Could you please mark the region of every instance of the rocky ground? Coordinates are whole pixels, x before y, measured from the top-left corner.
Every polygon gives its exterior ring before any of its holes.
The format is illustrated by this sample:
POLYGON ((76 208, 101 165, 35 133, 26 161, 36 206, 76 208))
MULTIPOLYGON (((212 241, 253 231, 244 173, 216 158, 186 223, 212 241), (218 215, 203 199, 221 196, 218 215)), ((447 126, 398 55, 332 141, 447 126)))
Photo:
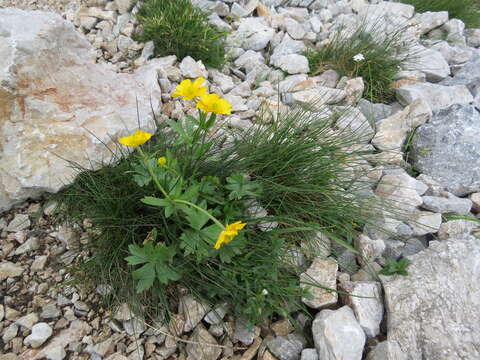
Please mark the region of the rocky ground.
POLYGON ((289 360, 476 359, 480 358, 479 328, 480 256, 477 221, 447 218, 453 212, 472 219, 479 216, 480 202, 480 29, 466 29, 461 21, 449 18, 447 13, 415 14, 412 7, 397 3, 371 1, 290 0, 289 4, 279 0, 219 1, 196 0, 197 5, 212 12, 210 22, 233 31, 228 39, 230 61, 223 71, 209 69, 188 57, 179 62, 174 56, 148 60, 153 48, 130 39, 136 25, 133 14, 139 9, 133 0, 30 0, 0 1, 1 6, 55 11, 63 17, 0 9, 0 34, 2 91, 0 97, 6 119, 2 123, 0 146, 0 211, 4 211, 0 220, 0 360, 26 359, 238 359, 289 360), (172 100, 170 93, 182 78, 208 77, 211 91, 224 95, 233 106, 233 114, 224 120, 231 126, 245 128, 255 123, 256 114, 264 109, 307 103, 320 96, 328 106, 355 106, 343 130, 365 132, 365 147, 380 150, 366 165, 379 183, 371 193, 394 201, 412 217, 403 221, 379 217, 379 225, 391 231, 392 236, 368 227, 355 243, 362 257, 345 250, 339 256, 338 263, 327 258, 304 259, 305 274, 326 286, 352 293, 358 297, 347 297, 314 288, 314 299, 303 299, 315 315, 313 322, 299 317, 305 331, 298 332, 284 319, 248 330, 242 319, 233 319, 221 305, 212 310, 186 295, 179 310, 168 326, 154 324, 154 329, 123 306, 114 315, 100 307, 99 296, 109 291, 107 285, 87 294, 76 288, 55 286, 67 279, 64 268, 77 258, 76 244, 86 241, 87 222, 76 229, 51 226, 51 204, 28 200, 39 197, 45 191, 56 191, 71 179, 71 169, 51 152, 81 162, 87 153, 97 167, 105 156, 102 142, 124 135, 137 126, 135 97, 139 99, 142 127, 152 127, 151 109, 165 117, 178 118, 192 110, 188 104, 172 100), (396 90, 398 102, 390 105, 372 104, 361 98, 364 86, 362 78, 342 78, 332 70, 311 78, 307 59, 300 53, 308 46, 320 46, 339 23, 353 24, 366 14, 384 14, 386 27, 400 18, 413 25, 408 36, 414 39, 420 57, 400 74, 396 90), (403 256, 410 258, 409 276, 373 277, 386 258, 403 256), (411 147, 413 163, 420 173, 414 177, 408 173, 402 146, 409 133, 418 126, 411 147), (60 52, 49 44, 59 44, 60 52))

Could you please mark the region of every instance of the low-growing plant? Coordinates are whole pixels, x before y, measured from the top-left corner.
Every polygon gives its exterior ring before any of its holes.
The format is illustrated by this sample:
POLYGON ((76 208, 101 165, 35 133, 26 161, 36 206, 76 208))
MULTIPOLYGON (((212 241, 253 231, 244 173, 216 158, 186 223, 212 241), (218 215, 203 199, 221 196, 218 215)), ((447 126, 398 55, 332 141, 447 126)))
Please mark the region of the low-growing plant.
POLYGON ((262 119, 247 132, 229 131, 221 126, 217 114, 230 114, 230 104, 215 94, 207 94, 203 78, 194 81, 184 80, 172 95, 196 101, 199 116, 186 115, 185 120, 160 123, 154 135, 139 129, 133 135, 118 139, 123 146, 112 152, 115 156, 112 164, 96 171, 78 168, 80 173, 74 183, 55 196, 60 210, 57 220, 81 223, 85 217, 90 221, 90 241, 86 248, 85 259, 69 270, 78 284, 109 285, 111 303, 132 302, 133 308, 144 313, 149 320, 156 320, 177 309, 179 298, 187 292, 211 305, 227 302, 235 313, 255 323, 278 314, 285 316, 296 310, 305 310, 300 297, 310 297, 308 289, 301 286, 299 274, 305 270, 296 257, 302 247, 309 256, 319 255, 328 242, 336 242, 354 251, 351 244, 356 233, 374 217, 379 205, 363 192, 372 186, 365 178, 364 139, 360 134, 338 129, 340 119, 325 109, 314 112, 298 109, 262 119))
POLYGON ((406 258, 403 258, 399 260, 391 259, 387 259, 384 267, 379 273, 383 275, 391 276, 396 274, 406 276, 408 275, 407 269, 406 271, 407 266, 412 262, 406 258))
POLYGON ((142 42, 153 41, 155 46, 155 56, 176 55, 180 60, 189 55, 197 60, 201 60, 205 64, 214 67, 220 67, 225 62, 225 43, 226 33, 208 22, 208 14, 193 5, 190 0, 146 0, 137 14, 137 19, 141 25, 139 33, 135 35, 135 39, 142 42))
MULTIPOLYGON (((376 26, 370 16, 361 22, 353 31, 345 31, 345 26, 339 26, 333 33, 329 41, 317 50, 308 50, 304 53, 308 58, 312 75, 318 75, 329 69, 333 69, 339 72, 341 76, 356 77, 362 77, 365 85, 363 96, 373 102, 379 102, 388 103, 394 101, 394 91, 391 86, 402 65, 406 64, 413 54, 409 52, 410 42, 405 40, 404 35, 407 25, 399 25, 392 28, 392 30, 386 31, 380 25, 376 26)), ((375 20, 380 24, 385 20, 380 18, 375 20)))
POLYGON ((429 11, 431 12, 448 11, 450 18, 454 18, 462 20, 467 26, 474 27, 480 27, 480 1, 476 0, 463 0, 459 1, 451 0, 401 0, 400 2, 412 5, 414 6, 417 12, 425 12, 429 11))

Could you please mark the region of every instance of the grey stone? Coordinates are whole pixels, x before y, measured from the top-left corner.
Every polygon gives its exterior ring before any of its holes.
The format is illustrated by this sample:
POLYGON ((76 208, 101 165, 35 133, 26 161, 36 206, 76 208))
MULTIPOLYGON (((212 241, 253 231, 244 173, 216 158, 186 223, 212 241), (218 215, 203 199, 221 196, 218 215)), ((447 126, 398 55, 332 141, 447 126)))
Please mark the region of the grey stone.
POLYGON ((312 89, 299 91, 291 93, 287 102, 285 103, 297 103, 303 105, 307 105, 319 107, 326 104, 337 104, 341 102, 348 94, 343 90, 324 87, 319 86, 312 89))
POLYGON ((115 0, 119 13, 122 14, 126 13, 132 9, 136 2, 136 0, 115 0))
POLYGON ((181 72, 184 77, 189 78, 195 78, 202 77, 206 78, 208 74, 205 67, 201 61, 202 60, 196 61, 192 58, 193 57, 187 56, 181 62, 179 66, 181 72))
POLYGON ((413 231, 413 235, 417 236, 421 236, 437 232, 440 226, 442 221, 442 217, 440 213, 434 213, 427 211, 415 211, 410 217, 408 224, 413 231))
POLYGON ((300 360, 319 360, 317 350, 315 349, 309 349, 311 348, 302 350, 301 356, 300 360))
POLYGON ((465 24, 459 19, 451 19, 443 25, 442 28, 446 33, 446 37, 447 41, 464 45, 466 44, 466 40, 464 36, 464 34, 465 24))
POLYGON ((284 21, 284 26, 286 31, 292 38, 296 40, 300 40, 305 37, 306 32, 304 28, 300 23, 295 20, 291 18, 286 18, 284 21))
POLYGON ((447 213, 452 212, 465 215, 470 213, 472 206, 472 201, 468 199, 464 198, 459 198, 447 192, 448 197, 442 197, 426 196, 422 197, 423 202, 422 207, 428 210, 439 213, 447 213))
POLYGON ((2 337, 3 343, 7 344, 8 343, 14 338, 17 336, 18 330, 18 325, 14 324, 16 323, 12 323, 3 331, 3 335, 2 337))
POLYGON ((33 251, 38 250, 40 246, 38 239, 35 237, 31 237, 33 238, 29 238, 26 242, 21 245, 15 250, 14 255, 20 255, 25 253, 29 253, 33 251))
POLYGON ((416 46, 409 50, 415 54, 414 59, 409 62, 407 66, 409 70, 417 70, 425 73, 427 80, 431 82, 438 82, 444 79, 450 75, 450 68, 448 63, 442 55, 441 53, 431 48, 430 49, 420 46, 416 46))
POLYGON ((257 329, 256 327, 253 328, 249 327, 249 325, 246 319, 244 318, 238 318, 235 322, 234 334, 233 335, 234 339, 239 341, 245 345, 251 345, 256 337, 258 337, 256 333, 257 329))
POLYGON ((359 236, 355 238, 355 247, 359 254, 358 258, 359 262, 363 265, 370 263, 381 257, 385 249, 385 245, 384 241, 380 239, 378 240, 373 240, 364 234, 360 234, 359 236))
POLYGON ((395 114, 378 122, 376 126, 376 133, 372 140, 372 144, 379 149, 385 151, 401 153, 402 151, 402 147, 408 134, 416 128, 429 120, 432 114, 429 104, 424 99, 417 99, 409 105, 402 111, 395 114))
POLYGON ((238 46, 242 47, 246 50, 251 50, 258 51, 264 49, 272 39, 276 31, 268 26, 264 19, 251 17, 241 19, 237 31, 229 35, 227 42, 232 46, 238 46))
POLYGON ((408 105, 419 98, 423 98, 430 106, 433 111, 445 108, 455 104, 468 104, 473 101, 473 97, 467 87, 463 85, 446 86, 438 84, 424 83, 416 83, 414 84, 404 85, 395 89, 397 97, 400 103, 404 105, 408 105))
POLYGON ((27 329, 31 329, 34 324, 38 322, 39 318, 38 317, 35 313, 30 313, 16 320, 15 323, 27 329))
POLYGON ((454 105, 446 109, 434 112, 430 122, 419 127, 414 136, 412 145, 413 165, 419 171, 430 176, 449 191, 458 196, 463 196, 480 190, 480 144, 478 140, 480 136, 480 113, 471 105, 454 105))
POLYGON ((312 296, 311 298, 302 297, 302 301, 308 306, 315 309, 319 309, 336 303, 338 299, 338 294, 336 291, 336 281, 338 266, 336 261, 329 259, 325 260, 317 256, 313 261, 312 265, 305 272, 300 275, 300 286, 307 289, 312 296), (314 285, 317 284, 323 287, 334 290, 332 292, 325 289, 314 285))
POLYGON ((461 70, 457 72, 453 78, 448 78, 441 82, 442 85, 463 85, 467 87, 470 91, 473 96, 476 96, 480 94, 480 54, 471 57, 467 63, 463 66, 461 70))
POLYGON ((40 316, 42 319, 46 319, 48 320, 58 318, 61 314, 60 310, 58 309, 54 303, 49 303, 51 304, 47 304, 42 307, 42 311, 40 315, 40 316))
POLYGON ((445 41, 441 41, 439 42, 435 42, 432 46, 432 48, 440 52, 447 62, 451 65, 459 65, 464 64, 474 55, 474 50, 466 46, 452 45, 445 41))
POLYGON ((403 172, 399 174, 387 174, 382 177, 375 191, 376 194, 396 204, 396 206, 408 212, 412 212, 419 206, 422 204, 422 199, 416 190, 418 181, 407 174, 403 172))
POLYGON ((480 193, 474 193, 469 196, 470 201, 472 201, 472 210, 477 213, 479 213, 480 211, 480 193))
POLYGON ((297 54, 291 54, 285 55, 280 57, 275 63, 275 65, 283 70, 289 74, 308 73, 309 71, 309 64, 307 59, 305 56, 297 54))
POLYGON ((248 73, 252 71, 258 67, 263 65, 265 64, 265 60, 261 53, 251 50, 247 50, 245 53, 238 57, 235 61, 235 66, 241 69, 246 69, 244 70, 248 73))
POLYGON ((465 32, 466 37, 467 45, 471 47, 476 47, 476 48, 480 47, 480 29, 467 29, 465 32))
POLYGON ((344 306, 337 310, 323 310, 317 314, 312 326, 312 332, 315 345, 321 360, 361 360, 364 346, 366 338, 364 332, 355 318, 353 311, 347 306, 344 306))
POLYGON ((432 30, 441 26, 448 21, 449 15, 447 11, 432 12, 429 11, 421 13, 417 13, 412 20, 412 24, 418 25, 418 33, 420 36, 425 34, 432 30))
POLYGON ((366 360, 408 360, 407 355, 402 351, 400 347, 396 341, 389 340, 385 340, 377 344, 367 355, 366 360))
POLYGON ((209 23, 217 27, 221 30, 226 31, 231 31, 232 29, 232 27, 226 22, 221 19, 217 13, 212 13, 208 18, 209 23))
POLYGON ((306 344, 306 341, 303 336, 297 333, 293 333, 286 336, 278 336, 274 338, 266 340, 266 344, 271 353, 276 356, 279 360, 299 360, 302 351, 306 344))
POLYGON ((33 325, 31 334, 24 339, 24 344, 32 347, 33 348, 37 348, 41 346, 52 335, 53 331, 51 327, 46 323, 38 323, 33 325))
MULTIPOLYGON (((62 360, 66 357, 66 353, 65 349, 62 346, 58 345, 60 346, 56 346, 48 348, 45 352, 45 356, 47 360, 62 360)), ((119 360, 121 359, 116 359, 119 360)))
POLYGON ((341 295, 344 304, 350 306, 353 310, 356 318, 368 338, 372 338, 376 336, 380 333, 380 324, 383 318, 384 310, 382 295, 381 284, 378 282, 373 281, 369 282, 341 282, 340 286, 342 290, 351 295, 341 295))
POLYGON ((144 320, 140 318, 136 317, 134 317, 129 320, 123 322, 123 324, 125 331, 128 335, 138 337, 146 330, 146 326, 144 320))
POLYGON ((115 345, 113 336, 103 341, 95 344, 91 344, 86 347, 84 351, 85 352, 91 354, 93 358, 96 355, 103 357, 114 348, 115 345))
POLYGON ((192 331, 202 319, 205 315, 210 309, 209 305, 197 301, 194 297, 190 295, 186 295, 180 299, 179 308, 179 313, 183 313, 185 321, 183 332, 188 332, 192 331))
POLYGON ((90 333, 92 329, 87 323, 79 320, 75 320, 70 323, 68 328, 62 330, 58 333, 44 346, 40 349, 34 349, 25 351, 22 355, 25 359, 34 360, 40 360, 45 358, 47 353, 49 353, 53 349, 57 347, 61 347, 63 349, 67 348, 69 344, 80 343, 82 339, 82 337, 90 333))
MULTIPOLYGON (((143 130, 152 132, 155 126, 151 112, 158 113, 161 101, 160 91, 156 77, 158 68, 155 61, 138 69, 132 74, 119 74, 110 66, 95 62, 94 48, 70 23, 54 12, 26 11, 14 8, 1 8, 0 13, 0 32, 4 33, 2 40, 2 55, 0 59, 0 77, 4 91, 2 97, 6 108, 10 109, 3 118, 0 140, 2 175, 0 179, 0 212, 8 209, 13 205, 32 197, 37 197, 46 192, 56 192, 75 179, 76 171, 68 164, 70 160, 82 166, 97 169, 110 161, 112 155, 108 149, 115 147, 117 137, 129 135, 138 128, 138 120, 143 130), (69 161, 58 161, 59 154, 69 161), (143 115, 137 120, 137 110, 143 115), (26 107, 18 106, 20 100, 26 107), (26 151, 18 152, 19 147, 26 151)), ((115 20, 115 12, 107 12, 109 20, 115 20)))
POLYGON ((8 278, 16 277, 21 275, 24 271, 24 268, 19 265, 15 264, 11 262, 4 262, 0 263, 0 281, 2 281, 8 278))
POLYGON ((477 335, 480 331, 480 314, 477 310, 480 306, 480 288, 477 280, 480 276, 480 244, 478 240, 453 238, 443 242, 431 242, 429 248, 411 257, 412 262, 407 269, 409 276, 399 276, 381 277, 384 288, 387 314, 387 331, 389 341, 396 341, 410 360, 434 359, 457 359, 462 358, 475 359, 480 357, 480 339, 477 335))
POLYGON ((276 66, 277 62, 281 57, 286 55, 297 54, 302 52, 307 49, 305 45, 302 41, 294 40, 286 33, 279 45, 276 46, 270 58, 270 64, 276 66))
POLYGON ((6 230, 9 232, 16 232, 24 230, 29 228, 31 224, 30 220, 28 215, 24 214, 16 214, 15 216, 9 223, 6 230))
POLYGON ((186 347, 186 351, 188 355, 188 359, 195 360, 215 360, 221 355, 222 351, 221 347, 209 346, 207 344, 219 345, 215 339, 205 328, 201 323, 196 328, 189 340, 197 343, 198 344, 188 343, 186 347))
POLYGON ((217 325, 215 324, 220 324, 227 313, 228 309, 226 304, 222 304, 218 306, 217 306, 212 310, 205 315, 204 319, 208 324, 217 325))
POLYGON ((437 235, 439 240, 448 240, 450 237, 455 238, 467 238, 471 234, 474 229, 478 228, 478 223, 472 221, 464 220, 451 220, 441 224, 437 235))
POLYGON ((392 113, 392 108, 390 105, 379 103, 372 103, 365 99, 360 99, 358 105, 360 111, 364 114, 367 119, 372 120, 376 122, 382 119, 388 118, 392 113))

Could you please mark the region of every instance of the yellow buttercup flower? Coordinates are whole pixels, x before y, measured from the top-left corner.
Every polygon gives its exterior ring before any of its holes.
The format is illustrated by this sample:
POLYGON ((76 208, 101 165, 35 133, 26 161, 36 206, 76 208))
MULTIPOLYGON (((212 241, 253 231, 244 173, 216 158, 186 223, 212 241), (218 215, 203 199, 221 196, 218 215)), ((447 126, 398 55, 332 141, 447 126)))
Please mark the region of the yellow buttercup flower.
POLYGON ((167 162, 166 157, 159 157, 157 161, 160 166, 164 166, 166 163, 167 162))
POLYGON ((220 249, 221 245, 224 243, 228 243, 232 241, 238 234, 239 230, 243 229, 246 225, 246 223, 243 223, 239 221, 236 222, 228 225, 227 225, 225 229, 220 233, 214 247, 216 249, 220 249))
POLYGON ((202 86, 205 81, 204 77, 199 77, 193 82, 190 80, 184 80, 176 87, 176 91, 171 95, 174 97, 183 97, 183 100, 191 100, 197 97, 200 97, 207 94, 207 88, 204 86, 202 86))
POLYGON ((136 130, 136 132, 132 135, 124 137, 119 138, 118 141, 120 144, 131 147, 137 147, 145 143, 152 137, 151 133, 140 130, 136 130))
POLYGON ((216 94, 206 94, 208 95, 203 95, 197 103, 197 108, 202 110, 206 113, 225 114, 231 114, 231 105, 227 101, 216 94))

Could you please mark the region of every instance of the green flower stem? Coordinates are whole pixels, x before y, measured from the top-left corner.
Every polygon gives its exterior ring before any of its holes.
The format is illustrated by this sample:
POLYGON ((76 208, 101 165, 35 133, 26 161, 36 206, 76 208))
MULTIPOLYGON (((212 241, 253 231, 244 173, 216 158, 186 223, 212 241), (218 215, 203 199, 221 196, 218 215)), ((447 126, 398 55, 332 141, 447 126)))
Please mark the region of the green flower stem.
POLYGON ((225 226, 216 218, 212 215, 206 210, 188 201, 184 200, 180 200, 176 199, 177 200, 173 200, 173 201, 178 203, 185 204, 194 208, 199 211, 200 211, 206 215, 214 222, 223 229, 225 230, 225 226))
POLYGON ((161 191, 165 198, 169 200, 169 201, 173 201, 172 200, 165 190, 161 185, 154 173, 152 168, 149 165, 147 160, 146 162, 146 155, 142 150, 139 146, 137 149, 142 156, 144 158, 142 159, 149 173, 156 185, 159 190, 161 191))

